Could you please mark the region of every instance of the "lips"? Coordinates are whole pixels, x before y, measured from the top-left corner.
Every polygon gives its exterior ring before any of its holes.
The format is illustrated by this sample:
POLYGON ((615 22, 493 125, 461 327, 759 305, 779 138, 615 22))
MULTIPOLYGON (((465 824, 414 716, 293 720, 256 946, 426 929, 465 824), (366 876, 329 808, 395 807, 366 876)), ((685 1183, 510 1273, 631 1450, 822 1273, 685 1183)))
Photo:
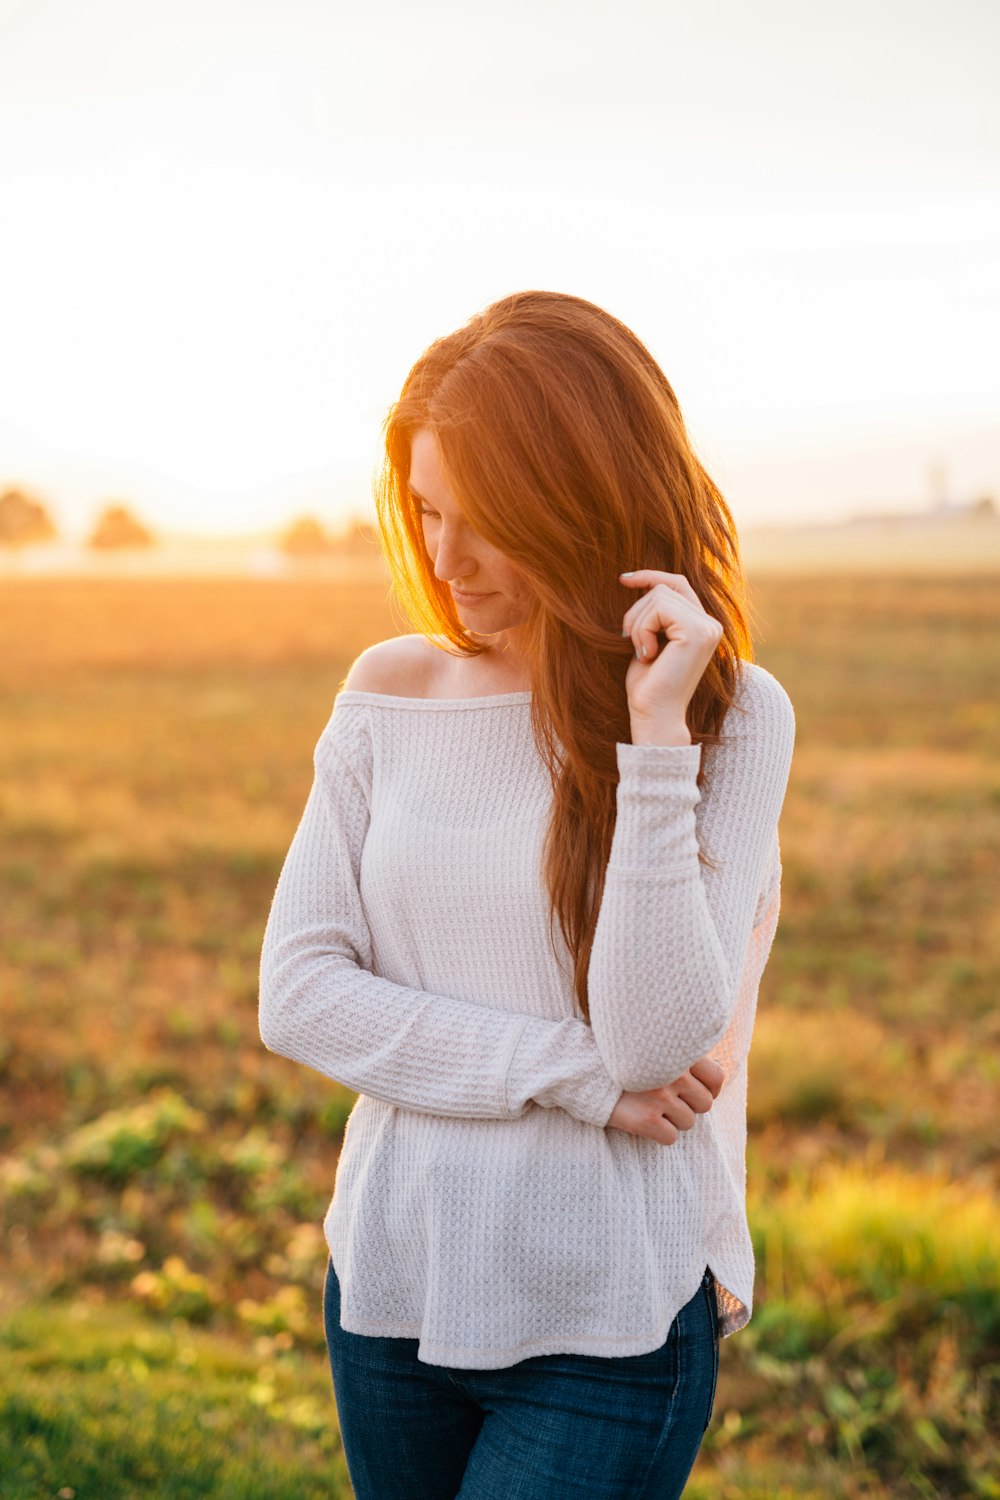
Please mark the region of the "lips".
POLYGON ((472 593, 453 588, 452 590, 453 596, 458 602, 474 602, 491 596, 487 593, 472 593))

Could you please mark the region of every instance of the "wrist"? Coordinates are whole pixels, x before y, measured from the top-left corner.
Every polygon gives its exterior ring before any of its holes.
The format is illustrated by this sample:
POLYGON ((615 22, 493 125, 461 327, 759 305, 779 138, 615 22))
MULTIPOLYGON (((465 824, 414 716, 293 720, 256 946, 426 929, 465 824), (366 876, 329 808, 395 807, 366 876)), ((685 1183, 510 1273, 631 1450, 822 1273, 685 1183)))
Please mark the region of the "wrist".
POLYGON ((694 742, 684 719, 672 720, 633 721, 631 725, 632 745, 689 746, 694 742))

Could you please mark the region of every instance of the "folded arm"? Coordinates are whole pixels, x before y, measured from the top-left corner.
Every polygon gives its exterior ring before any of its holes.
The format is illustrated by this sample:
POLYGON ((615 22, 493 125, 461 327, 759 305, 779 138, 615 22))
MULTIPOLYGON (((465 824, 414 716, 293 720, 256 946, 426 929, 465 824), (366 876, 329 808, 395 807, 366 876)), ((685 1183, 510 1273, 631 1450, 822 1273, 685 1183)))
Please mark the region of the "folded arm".
POLYGON ((758 668, 747 676, 739 703, 749 711, 730 710, 723 727, 723 742, 713 746, 620 745, 616 827, 588 972, 589 1007, 595 1038, 611 1075, 624 1091, 653 1089, 675 1078, 722 1039, 732 1018, 759 897, 772 860, 794 743, 794 714, 786 693, 771 675, 758 668), (702 755, 708 757, 703 797, 696 780, 702 755), (714 861, 714 870, 699 862, 699 847, 714 861))
POLYGON ((265 930, 260 967, 259 1029, 267 1049, 298 1061, 361 1093, 417 1111, 468 1118, 515 1118, 532 1103, 560 1108, 586 1123, 604 1126, 621 1092, 605 1067, 591 1028, 577 1018, 550 1021, 400 985, 372 974, 370 937, 359 893, 360 859, 370 810, 364 786, 337 741, 337 711, 316 749, 314 784, 281 872, 265 930))

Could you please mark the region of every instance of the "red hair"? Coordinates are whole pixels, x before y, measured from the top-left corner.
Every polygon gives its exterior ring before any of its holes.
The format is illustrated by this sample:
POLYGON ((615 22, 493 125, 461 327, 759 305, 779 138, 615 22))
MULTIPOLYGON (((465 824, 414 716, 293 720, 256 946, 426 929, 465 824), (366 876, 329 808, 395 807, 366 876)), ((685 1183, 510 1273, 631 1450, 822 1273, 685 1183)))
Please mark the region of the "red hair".
POLYGON ((625 675, 633 647, 621 634, 621 618, 640 593, 625 589, 616 575, 625 567, 658 569, 685 575, 706 611, 723 625, 723 636, 688 708, 687 723, 694 743, 714 742, 735 696, 740 660, 753 660, 746 591, 733 518, 722 495, 693 452, 673 389, 647 349, 626 325, 584 298, 529 290, 502 298, 429 347, 415 363, 383 425, 385 459, 375 489, 379 526, 398 598, 414 626, 429 638, 444 637, 460 656, 475 656, 487 646, 465 632, 446 584, 436 578, 424 541, 421 516, 408 487, 412 435, 422 427, 435 433, 450 489, 472 527, 510 559, 525 578, 534 601, 518 636, 532 688, 532 730, 553 782, 553 804, 542 858, 552 920, 556 916, 574 964, 573 990, 582 1014, 587 1017, 587 970, 614 830, 618 773, 615 743, 631 741, 625 675))

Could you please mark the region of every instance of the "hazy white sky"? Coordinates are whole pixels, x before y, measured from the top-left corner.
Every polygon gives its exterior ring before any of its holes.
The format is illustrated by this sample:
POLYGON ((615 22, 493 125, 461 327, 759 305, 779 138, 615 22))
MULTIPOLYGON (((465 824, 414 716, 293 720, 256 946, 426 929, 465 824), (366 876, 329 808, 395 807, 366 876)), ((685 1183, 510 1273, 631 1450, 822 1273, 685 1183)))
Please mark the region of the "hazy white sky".
POLYGON ((0 0, 0 483, 33 486, 69 530, 83 528, 106 499, 128 498, 156 527, 207 531, 256 529, 308 508, 330 518, 368 505, 381 421, 411 363, 429 341, 501 294, 532 286, 578 293, 606 306, 645 339, 673 383, 702 456, 743 522, 926 506, 931 463, 945 464, 952 499, 1000 491, 1000 93, 1000 6, 993 0, 696 0, 509 0, 486 7, 467 0, 355 0, 0 0))

